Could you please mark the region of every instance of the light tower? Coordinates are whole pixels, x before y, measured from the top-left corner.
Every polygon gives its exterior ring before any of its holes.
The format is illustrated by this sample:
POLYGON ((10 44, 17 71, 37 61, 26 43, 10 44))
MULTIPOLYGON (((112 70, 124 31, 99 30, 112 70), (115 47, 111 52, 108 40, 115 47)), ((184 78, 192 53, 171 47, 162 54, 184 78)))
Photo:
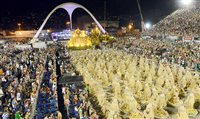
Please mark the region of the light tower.
POLYGON ((193 0, 181 0, 181 2, 182 4, 187 6, 192 4, 193 0))
POLYGON ((18 30, 21 30, 21 23, 16 24, 18 25, 18 30))
POLYGON ((142 13, 140 4, 139 0, 137 0, 137 3, 140 14, 141 20, 141 24, 142 32, 144 32, 145 31, 144 26, 144 21, 142 13))
POLYGON ((151 23, 147 22, 146 24, 145 22, 145 30, 147 30, 151 29, 152 26, 151 23))
POLYGON ((195 6, 199 4, 199 0, 177 0, 179 7, 184 8, 190 8, 197 7, 195 6))

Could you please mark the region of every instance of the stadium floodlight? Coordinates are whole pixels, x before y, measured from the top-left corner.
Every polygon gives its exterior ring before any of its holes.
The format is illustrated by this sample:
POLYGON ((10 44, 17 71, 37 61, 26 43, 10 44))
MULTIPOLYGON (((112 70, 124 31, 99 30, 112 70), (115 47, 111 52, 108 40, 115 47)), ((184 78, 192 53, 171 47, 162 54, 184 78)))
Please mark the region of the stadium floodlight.
POLYGON ((192 0, 181 0, 181 3, 184 5, 189 5, 194 1, 192 0))
POLYGON ((152 26, 151 23, 145 23, 145 29, 148 29, 146 30, 151 29, 152 26))

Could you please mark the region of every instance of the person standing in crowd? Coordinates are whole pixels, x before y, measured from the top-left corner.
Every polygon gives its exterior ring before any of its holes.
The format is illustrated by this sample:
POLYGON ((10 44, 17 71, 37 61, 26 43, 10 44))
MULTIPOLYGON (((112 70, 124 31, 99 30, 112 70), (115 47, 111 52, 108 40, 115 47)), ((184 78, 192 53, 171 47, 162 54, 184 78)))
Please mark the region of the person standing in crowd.
POLYGON ((21 100, 21 94, 18 89, 17 93, 16 98, 17 96, 17 101, 20 102, 21 100))
POLYGON ((62 88, 62 93, 64 96, 65 92, 66 89, 64 85, 62 88))
POLYGON ((90 91, 90 88, 88 83, 86 86, 86 91, 89 98, 90 91))
POLYGON ((7 106, 4 110, 3 114, 2 115, 2 119, 9 119, 9 114, 7 106))
POLYGON ((62 119, 62 115, 60 111, 57 111, 57 119, 62 119))
POLYGON ((70 103, 69 96, 65 95, 64 100, 64 105, 65 105, 68 117, 69 119, 69 109, 70 103))
POLYGON ((3 96, 4 98, 4 93, 2 89, 2 87, 0 87, 0 101, 2 101, 3 96))
POLYGON ((78 109, 79 118, 82 119, 84 119, 83 115, 82 104, 81 104, 78 109))
POLYGON ((15 119, 21 119, 21 116, 19 111, 16 111, 15 115, 15 119))

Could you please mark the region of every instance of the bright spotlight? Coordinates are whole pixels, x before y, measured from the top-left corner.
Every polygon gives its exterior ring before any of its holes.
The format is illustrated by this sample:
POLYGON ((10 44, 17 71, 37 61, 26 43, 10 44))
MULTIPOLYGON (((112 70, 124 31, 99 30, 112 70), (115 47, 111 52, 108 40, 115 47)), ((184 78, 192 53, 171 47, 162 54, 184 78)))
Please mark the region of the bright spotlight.
POLYGON ((150 24, 152 23, 146 23, 145 25, 145 29, 150 29, 152 25, 150 24))
POLYGON ((181 3, 184 5, 189 5, 194 1, 192 0, 181 0, 181 3))

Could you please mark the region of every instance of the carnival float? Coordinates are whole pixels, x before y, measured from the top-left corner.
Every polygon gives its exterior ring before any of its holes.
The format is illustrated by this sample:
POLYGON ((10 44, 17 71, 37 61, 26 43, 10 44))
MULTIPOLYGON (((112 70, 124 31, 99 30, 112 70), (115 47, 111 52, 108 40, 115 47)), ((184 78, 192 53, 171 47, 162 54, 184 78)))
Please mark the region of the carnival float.
POLYGON ((99 46, 100 44, 100 43, 104 42, 108 42, 115 39, 113 38, 115 37, 110 36, 107 34, 102 34, 100 30, 96 27, 97 28, 92 29, 90 33, 88 34, 87 35, 85 30, 83 30, 77 29, 73 32, 71 37, 68 43, 67 42, 67 46, 69 49, 76 50, 83 50, 92 48, 94 46, 99 46))
POLYGON ((75 30, 71 37, 69 42, 68 43, 68 48, 71 49, 86 49, 91 47, 92 45, 91 39, 87 36, 85 31, 82 31, 78 29, 76 30, 75 30))

